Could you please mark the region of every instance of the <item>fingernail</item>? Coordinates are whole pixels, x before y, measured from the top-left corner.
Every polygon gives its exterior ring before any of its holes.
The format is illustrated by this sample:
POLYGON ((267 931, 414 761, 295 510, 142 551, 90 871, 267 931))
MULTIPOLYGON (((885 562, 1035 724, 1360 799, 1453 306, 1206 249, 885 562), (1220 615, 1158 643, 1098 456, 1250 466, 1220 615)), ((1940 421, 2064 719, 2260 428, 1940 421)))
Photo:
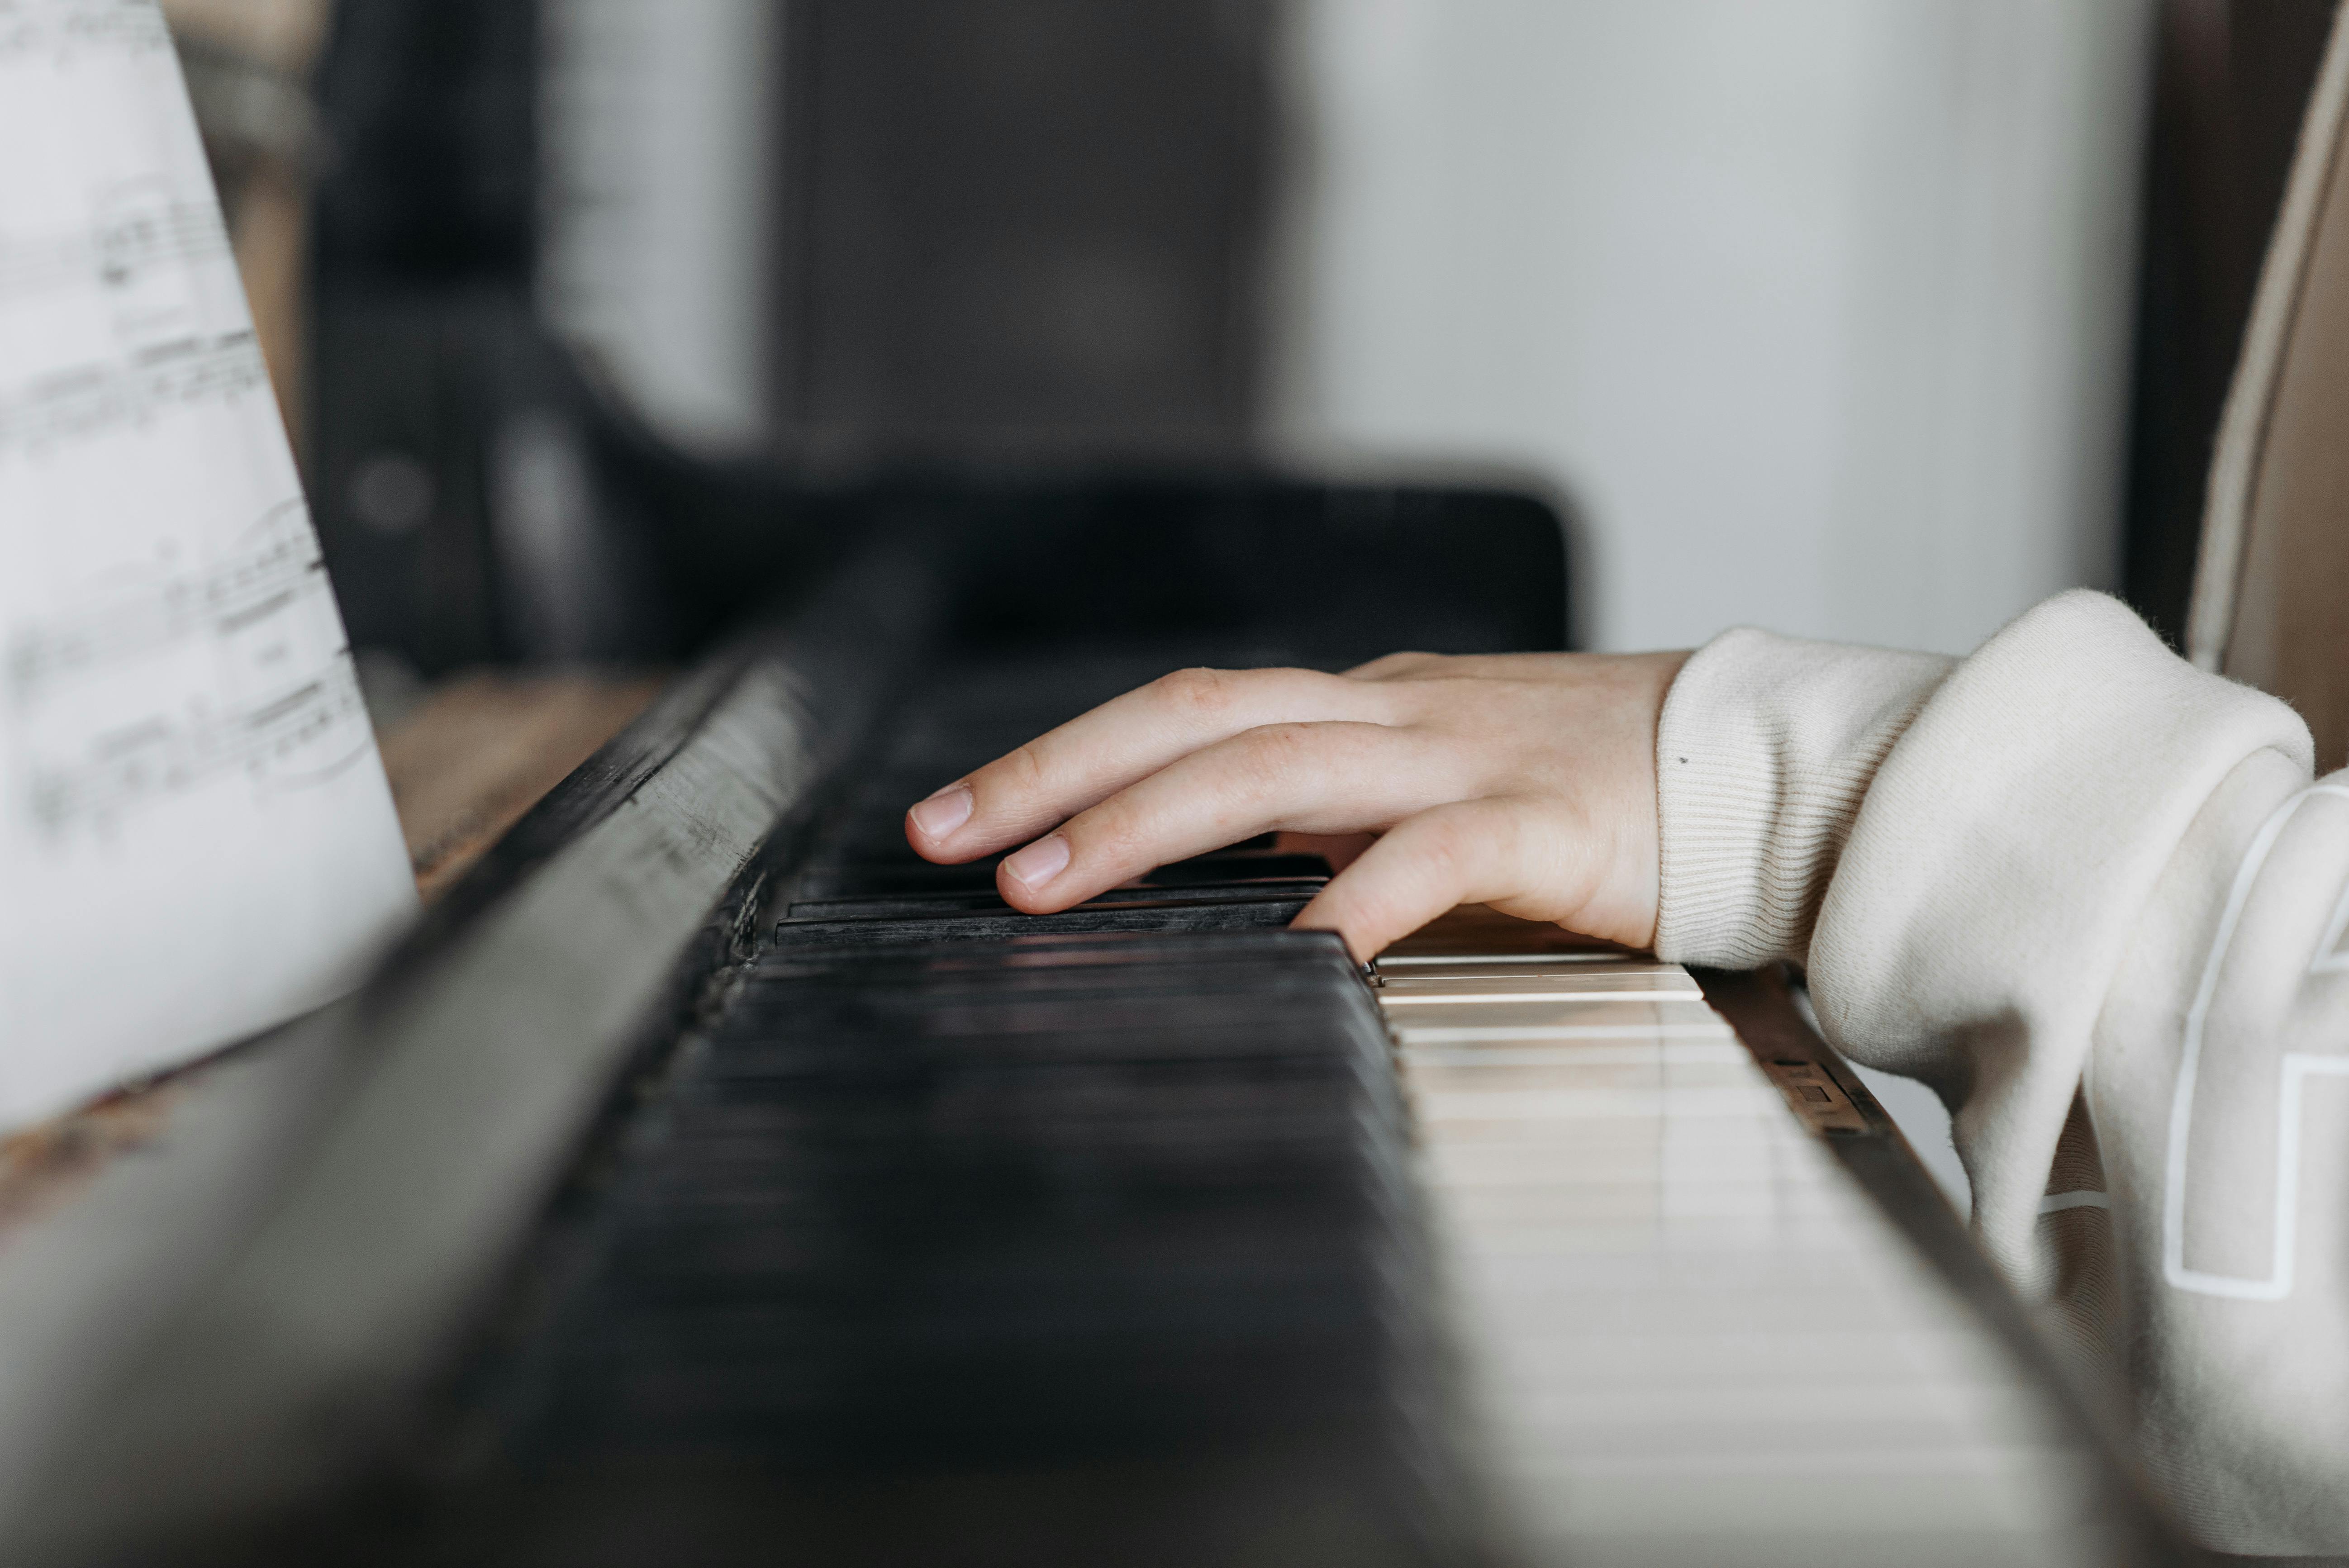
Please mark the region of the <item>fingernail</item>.
POLYGON ((1004 870, 1017 882, 1030 892, 1037 891, 1056 877, 1070 863, 1071 847, 1064 836, 1054 834, 1031 844, 1002 861, 1004 870))
POLYGON ((969 819, 975 807, 972 792, 967 785, 956 784, 944 789, 912 807, 908 814, 914 824, 926 837, 935 840, 949 835, 969 819))

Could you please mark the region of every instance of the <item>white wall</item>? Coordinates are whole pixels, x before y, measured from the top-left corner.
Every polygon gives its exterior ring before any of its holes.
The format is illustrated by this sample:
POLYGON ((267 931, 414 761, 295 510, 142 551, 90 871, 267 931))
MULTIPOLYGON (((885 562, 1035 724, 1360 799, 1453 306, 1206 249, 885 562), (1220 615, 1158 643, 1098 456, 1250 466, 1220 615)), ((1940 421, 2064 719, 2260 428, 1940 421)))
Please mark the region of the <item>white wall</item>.
POLYGON ((541 281, 543 308, 565 334, 603 357, 620 386, 665 433, 690 446, 719 450, 751 447, 769 438, 769 232, 775 161, 769 136, 778 57, 777 6, 763 0, 542 0, 546 66, 541 105, 547 231, 541 281))
POLYGON ((1295 450, 1503 461, 1557 480, 1590 523, 1592 641, 1613 647, 1692 644, 1736 622, 1823 636, 1961 650, 2048 592, 2111 581, 2148 0, 1296 0, 1292 63, 1303 147, 1291 184, 1273 427, 1295 450))

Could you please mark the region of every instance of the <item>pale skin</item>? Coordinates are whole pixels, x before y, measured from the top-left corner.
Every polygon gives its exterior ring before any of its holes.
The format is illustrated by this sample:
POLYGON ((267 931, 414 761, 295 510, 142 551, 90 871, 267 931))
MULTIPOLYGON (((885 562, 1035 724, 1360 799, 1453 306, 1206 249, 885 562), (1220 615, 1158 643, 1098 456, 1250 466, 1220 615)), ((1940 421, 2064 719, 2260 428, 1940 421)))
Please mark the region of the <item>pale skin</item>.
POLYGON ((1036 914, 1067 908, 1160 865, 1274 830, 1326 840, 1342 869, 1296 919, 1298 928, 1335 930, 1362 959, 1458 904, 1475 903, 1638 948, 1653 944, 1658 913, 1657 726, 1664 697, 1687 653, 1644 655, 1391 655, 1340 675, 1293 669, 1178 671, 1093 709, 937 791, 908 810, 907 840, 927 860, 956 864, 1022 844, 999 865, 997 887, 1012 907, 1036 914))

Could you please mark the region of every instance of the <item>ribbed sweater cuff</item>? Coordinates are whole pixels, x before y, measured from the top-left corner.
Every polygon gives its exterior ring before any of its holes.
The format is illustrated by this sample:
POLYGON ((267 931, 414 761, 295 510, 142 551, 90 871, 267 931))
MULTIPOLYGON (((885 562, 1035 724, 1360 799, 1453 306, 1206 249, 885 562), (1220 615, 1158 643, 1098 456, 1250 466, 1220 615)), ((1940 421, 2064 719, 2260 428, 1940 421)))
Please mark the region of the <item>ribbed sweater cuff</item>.
POLYGON ((1949 658, 1791 639, 1740 628, 1719 635, 1688 661, 1668 695, 1658 734, 1661 884, 1657 952, 1670 961, 1737 968, 1806 955, 1816 914, 1864 794, 1887 754, 1954 665, 1949 658))

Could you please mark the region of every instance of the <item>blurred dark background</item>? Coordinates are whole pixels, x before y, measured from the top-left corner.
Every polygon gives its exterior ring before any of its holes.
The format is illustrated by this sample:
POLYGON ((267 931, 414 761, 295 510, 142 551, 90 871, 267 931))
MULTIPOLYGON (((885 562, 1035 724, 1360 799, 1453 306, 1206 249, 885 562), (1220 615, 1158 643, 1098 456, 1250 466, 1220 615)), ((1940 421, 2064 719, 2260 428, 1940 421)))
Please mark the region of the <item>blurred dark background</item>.
MULTIPOLYGON (((1202 483, 1296 467, 1289 371, 1299 320, 1329 310, 1297 291, 1294 235, 1314 169, 1343 166, 1341 92, 1297 63, 1304 0, 694 0, 672 8, 584 0, 177 0, 173 12, 354 640, 396 682, 493 662, 653 661, 673 657, 750 588, 909 510, 995 529, 1045 485, 1075 527, 1119 528, 1117 505, 1069 511, 1073 486, 1202 483)), ((2175 638, 2184 613, 2211 437, 2332 9, 2326 0, 2152 0, 2102 8, 2116 36, 2141 40, 2141 91, 2074 97, 2066 112, 2129 116, 2119 171, 2137 189, 2133 244, 2105 287, 2133 299, 2113 402, 2116 476, 2084 528, 2089 567, 2175 638)), ((1622 501, 1603 462, 1576 471, 1569 420, 1555 463, 1529 446, 1521 467, 1537 494, 1595 491, 1600 642, 1682 633, 1679 624, 1618 606, 1638 542, 1681 525, 1622 501)), ((1847 624, 1749 584, 1753 619, 1837 635, 1847 624)), ((1426 18, 1369 43, 1432 58, 1443 42, 1426 18)), ((1699 588, 1705 553, 1693 532, 1681 551, 1699 588)), ((1636 162, 1634 140, 1578 157, 1636 162)), ((1396 460, 1449 448, 1395 438, 1396 460)), ((1478 201, 1534 204, 1530 186, 1478 201)), ((1786 524, 1783 555, 1816 548, 1786 524)))
POLYGON ((785 15, 782 190, 775 266, 780 304, 773 317, 775 419, 787 442, 833 453, 990 452, 1218 454, 1245 443, 1254 425, 1263 338, 1257 283, 1271 170, 1273 31, 1269 0, 1132 0, 1112 6, 1075 0, 800 0, 785 15))
POLYGON ((768 90, 750 98, 734 153, 764 178, 745 191, 709 181, 705 201, 759 208, 739 242, 758 253, 748 298, 719 334, 756 336, 750 429, 713 443, 647 423, 594 337, 597 259, 574 239, 567 265, 590 327, 564 340, 545 307, 550 235, 605 198, 548 154, 549 59, 589 87, 574 114, 626 119, 630 90, 593 85, 629 62, 625 11, 555 27, 533 0, 344 0, 326 32, 314 77, 326 159, 315 199, 307 456, 317 513, 355 639, 432 676, 485 660, 639 659, 670 654, 697 629, 672 624, 680 577, 730 583, 789 568, 918 491, 932 500, 958 490, 984 515, 983 491, 1009 473, 1229 468, 1246 462, 1260 372, 1258 274, 1270 155, 1270 19, 1262 5, 1144 0, 1128 5, 795 0, 756 30, 768 90), (671 591, 633 593, 650 572, 671 591))

